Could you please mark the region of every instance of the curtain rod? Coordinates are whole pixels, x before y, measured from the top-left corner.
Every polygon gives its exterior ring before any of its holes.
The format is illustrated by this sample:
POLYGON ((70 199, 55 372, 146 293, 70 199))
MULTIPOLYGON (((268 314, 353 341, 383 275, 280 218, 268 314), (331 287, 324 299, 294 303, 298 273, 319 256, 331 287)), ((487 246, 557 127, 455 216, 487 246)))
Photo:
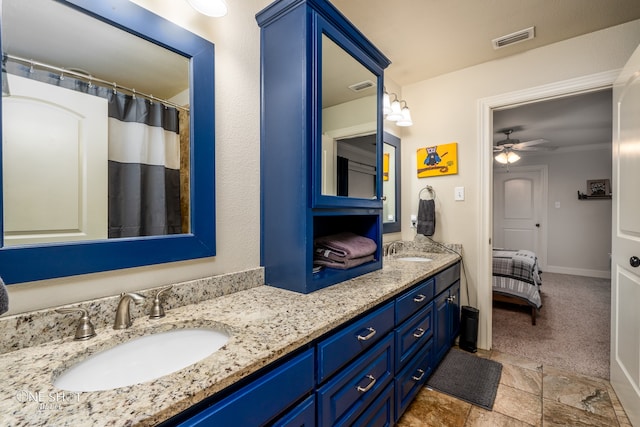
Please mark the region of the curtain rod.
POLYGON ((135 89, 130 88, 120 85, 115 82, 111 82, 95 77, 91 75, 76 71, 62 68, 29 59, 24 58, 5 53, 4 52, 3 57, 11 60, 35 67, 43 68, 58 72, 63 76, 67 74, 85 81, 90 84, 97 82, 102 84, 106 87, 113 88, 114 92, 118 90, 122 92, 126 92, 134 97, 139 96, 153 102, 157 102, 184 111, 189 111, 189 107, 185 107, 164 99, 158 98, 151 95, 136 91, 135 89))

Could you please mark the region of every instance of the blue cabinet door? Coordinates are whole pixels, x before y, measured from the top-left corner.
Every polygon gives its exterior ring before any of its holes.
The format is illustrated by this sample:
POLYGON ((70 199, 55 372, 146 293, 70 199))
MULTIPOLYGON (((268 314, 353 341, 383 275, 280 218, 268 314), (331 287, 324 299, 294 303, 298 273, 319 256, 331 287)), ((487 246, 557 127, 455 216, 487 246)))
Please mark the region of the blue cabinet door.
POLYGON ((193 426, 259 426, 265 424, 280 414, 314 388, 314 350, 310 349, 260 377, 251 383, 180 424, 180 427, 193 426))

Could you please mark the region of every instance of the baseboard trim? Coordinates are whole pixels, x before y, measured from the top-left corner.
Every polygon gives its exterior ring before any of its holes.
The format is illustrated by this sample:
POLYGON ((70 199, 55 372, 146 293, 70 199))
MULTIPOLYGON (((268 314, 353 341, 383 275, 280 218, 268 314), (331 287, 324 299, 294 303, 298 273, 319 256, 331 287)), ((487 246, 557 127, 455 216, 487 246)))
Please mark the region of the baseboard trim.
MULTIPOLYGON (((610 279, 611 275, 611 272, 607 270, 608 271, 585 269, 573 268, 547 265, 545 270, 543 272, 574 275, 581 276, 600 278, 606 279, 610 279)), ((542 276, 543 282, 544 284, 544 276, 542 276)))

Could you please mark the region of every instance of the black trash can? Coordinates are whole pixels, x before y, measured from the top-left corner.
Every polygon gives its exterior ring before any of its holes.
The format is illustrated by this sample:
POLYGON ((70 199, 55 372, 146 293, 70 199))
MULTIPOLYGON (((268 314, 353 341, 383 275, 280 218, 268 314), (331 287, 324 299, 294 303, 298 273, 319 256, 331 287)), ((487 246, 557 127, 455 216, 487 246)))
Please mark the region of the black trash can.
POLYGON ((475 353, 477 350, 477 339, 479 315, 479 310, 473 307, 467 306, 461 306, 461 327, 459 343, 460 348, 466 351, 475 353))

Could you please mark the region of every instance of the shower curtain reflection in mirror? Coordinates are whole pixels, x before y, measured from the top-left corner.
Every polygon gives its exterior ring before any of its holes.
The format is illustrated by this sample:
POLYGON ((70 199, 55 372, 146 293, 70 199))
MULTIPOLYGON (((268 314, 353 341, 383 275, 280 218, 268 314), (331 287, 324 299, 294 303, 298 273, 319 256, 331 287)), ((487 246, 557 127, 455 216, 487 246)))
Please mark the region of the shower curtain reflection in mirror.
POLYGON ((110 98, 109 107, 109 238, 161 235, 181 233, 180 196, 180 145, 178 123, 178 111, 159 103, 118 93, 110 98))
POLYGON ((182 113, 182 122, 186 124, 181 136, 179 114, 176 108, 70 77, 13 63, 8 65, 12 96, 3 98, 3 180, 5 235, 5 245, 111 238, 162 235, 188 232, 188 180, 189 170, 187 149, 181 173, 181 144, 188 147, 188 112, 182 113), (101 119, 86 122, 84 111, 66 106, 67 100, 75 97, 88 103, 105 103, 101 119), (87 152, 98 149, 98 161, 87 162, 87 152), (103 129, 99 135, 86 136, 87 127, 103 129), (55 104, 39 95, 45 92, 58 100, 55 104), (180 202, 181 179, 185 201, 180 202), (93 227, 103 231, 90 233, 85 229, 93 227), (28 187, 41 187, 27 194, 28 187), (57 209, 56 205, 65 205, 69 208, 57 209), (91 219, 95 217, 105 217, 97 222, 91 219), (96 209, 91 209, 89 205, 102 205, 96 209), (180 223, 186 215, 185 227, 180 223), (42 167, 47 162, 55 166, 42 167))

